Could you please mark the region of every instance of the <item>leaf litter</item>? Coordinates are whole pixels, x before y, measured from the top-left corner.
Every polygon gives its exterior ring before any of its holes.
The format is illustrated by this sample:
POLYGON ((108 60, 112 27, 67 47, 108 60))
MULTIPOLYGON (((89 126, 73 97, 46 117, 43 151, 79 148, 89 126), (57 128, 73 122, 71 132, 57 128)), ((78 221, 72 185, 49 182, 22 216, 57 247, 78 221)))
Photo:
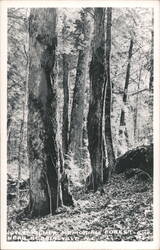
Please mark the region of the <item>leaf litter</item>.
MULTIPOLYGON (((119 175, 114 175, 109 184, 104 185, 105 194, 101 196, 99 190, 95 193, 86 193, 80 188, 72 191, 74 197, 74 191, 76 194, 75 207, 65 207, 60 208, 57 214, 34 219, 25 219, 17 223, 15 218, 16 216, 16 205, 13 200, 8 206, 8 241, 88 241, 153 241, 153 186, 151 182, 143 181, 136 178, 136 176, 129 179, 125 178, 123 173, 119 175)), ((25 200, 23 204, 26 204, 27 200, 24 194, 23 199, 25 200)))

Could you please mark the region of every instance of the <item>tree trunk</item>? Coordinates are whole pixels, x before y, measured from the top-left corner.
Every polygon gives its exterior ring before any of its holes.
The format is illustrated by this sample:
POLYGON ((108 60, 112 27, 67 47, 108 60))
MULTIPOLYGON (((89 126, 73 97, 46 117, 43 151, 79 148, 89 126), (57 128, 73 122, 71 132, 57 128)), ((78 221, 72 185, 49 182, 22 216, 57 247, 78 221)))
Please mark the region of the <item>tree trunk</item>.
POLYGON ((12 131, 12 127, 10 124, 9 130, 9 132, 7 128, 7 163, 10 163, 11 161, 11 137, 12 131))
POLYGON ((124 139, 126 144, 127 142, 127 147, 129 147, 129 142, 128 133, 126 125, 126 117, 125 110, 127 102, 127 95, 129 83, 130 77, 131 60, 132 56, 133 44, 133 38, 131 38, 130 43, 128 55, 128 62, 127 66, 126 75, 125 83, 123 97, 123 107, 121 111, 120 120, 119 134, 121 138, 122 142, 124 139))
MULTIPOLYGON (((29 64, 27 61, 26 74, 26 79, 25 84, 24 97, 23 106, 22 115, 22 119, 20 129, 19 135, 20 133, 19 139, 20 137, 19 141, 18 158, 18 179, 17 192, 17 196, 18 204, 21 205, 19 204, 20 200, 20 191, 19 193, 20 186, 21 174, 22 162, 22 158, 21 154, 24 141, 24 134, 25 126, 27 122, 27 116, 26 112, 28 107, 27 108, 28 102, 28 86, 29 68, 29 64)), ((27 156, 25 160, 26 165, 28 165, 27 156)), ((29 36, 28 38, 28 43, 29 41, 29 36)))
POLYGON ((90 37, 90 27, 86 12, 83 12, 83 18, 82 22, 84 33, 84 39, 85 43, 84 47, 79 50, 79 53, 77 66, 76 79, 73 97, 73 100, 71 114, 70 128, 69 141, 69 152, 72 152, 73 154, 74 161, 80 166, 81 165, 82 149, 83 126, 84 124, 84 108, 85 98, 86 78, 86 74, 88 66, 89 45, 90 37))
POLYGON ((57 43, 56 24, 56 9, 53 8, 47 9, 40 8, 42 9, 31 9, 29 34, 30 33, 29 51, 30 55, 29 80, 28 85, 29 98, 28 101, 28 147, 30 174, 30 200, 29 209, 32 216, 41 216, 50 213, 54 213, 62 203, 62 190, 60 180, 63 173, 63 167, 60 161, 60 151, 59 142, 60 144, 59 127, 57 113, 58 109, 57 90, 57 82, 55 81, 56 73, 56 47, 57 43))
MULTIPOLYGON (((11 143, 10 142, 9 140, 10 136, 10 132, 12 124, 12 115, 10 115, 10 116, 7 120, 7 144, 11 143)), ((13 115, 13 110, 12 113, 13 115)), ((9 115, 8 114, 8 116, 9 116, 9 115)))
POLYGON ((136 104, 135 110, 134 121, 134 141, 136 145, 139 141, 139 131, 138 122, 138 118, 139 102, 139 94, 141 79, 142 68, 140 68, 138 83, 137 89, 136 104))
POLYGON ((110 78, 110 63, 111 45, 111 34, 112 16, 112 8, 107 8, 107 32, 106 51, 106 74, 105 87, 106 91, 105 102, 105 135, 107 151, 108 161, 108 181, 110 178, 111 174, 115 161, 115 157, 113 147, 112 139, 111 122, 111 113, 112 95, 112 84, 110 78))
POLYGON ((62 139, 63 152, 65 155, 68 151, 68 143, 69 123, 69 113, 68 115, 69 107, 69 83, 68 78, 69 73, 68 56, 67 54, 63 54, 63 83, 64 99, 63 112, 63 116, 62 139))
POLYGON ((152 23, 151 38, 151 52, 150 67, 150 77, 149 84, 149 88, 153 93, 153 85, 154 75, 153 71, 154 67, 154 20, 153 9, 152 12, 152 23))
POLYGON ((102 139, 103 127, 102 125, 103 121, 103 99, 105 74, 104 73, 104 57, 105 51, 104 47, 105 41, 104 31, 105 9, 103 8, 95 8, 94 23, 94 33, 92 53, 92 60, 90 66, 90 99, 88 117, 87 125, 88 135, 88 139, 89 145, 88 145, 90 156, 92 169, 92 173, 93 179, 92 177, 94 192, 99 188, 97 187, 102 187, 103 183, 103 137, 102 139))

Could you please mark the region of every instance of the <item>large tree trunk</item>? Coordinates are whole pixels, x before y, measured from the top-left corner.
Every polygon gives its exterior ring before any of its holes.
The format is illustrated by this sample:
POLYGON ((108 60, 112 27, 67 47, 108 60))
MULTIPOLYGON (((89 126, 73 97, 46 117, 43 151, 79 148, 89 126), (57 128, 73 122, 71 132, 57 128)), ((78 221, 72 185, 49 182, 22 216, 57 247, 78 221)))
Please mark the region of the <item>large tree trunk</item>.
POLYGON ((115 161, 115 157, 113 147, 112 139, 111 122, 111 113, 112 95, 112 84, 110 78, 110 63, 111 45, 111 34, 112 16, 112 8, 107 8, 107 32, 106 51, 106 74, 105 89, 106 94, 105 99, 105 135, 107 151, 108 161, 108 181, 110 178, 111 174, 115 161))
POLYGON ((127 144, 127 149, 129 146, 129 141, 127 128, 126 123, 126 116, 125 112, 127 101, 127 95, 129 83, 130 77, 131 60, 132 56, 133 44, 133 38, 131 38, 130 43, 128 55, 128 62, 126 72, 125 84, 124 88, 123 97, 123 105, 120 116, 120 120, 119 135, 122 141, 127 144))
POLYGON ((65 53, 65 50, 67 46, 65 42, 66 42, 66 34, 65 34, 67 27, 66 19, 66 15, 64 15, 63 24, 62 34, 63 44, 63 53, 62 57, 63 65, 63 95, 64 93, 63 113, 62 132, 62 145, 64 158, 68 151, 69 135, 69 55, 65 53))
POLYGON ((105 39, 104 32, 105 8, 95 8, 94 23, 94 34, 93 43, 92 60, 90 66, 90 99, 88 117, 87 127, 88 131, 88 138, 89 144, 88 146, 90 155, 92 170, 92 174, 93 178, 92 178, 94 190, 95 191, 100 187, 102 187, 103 183, 103 137, 102 139, 103 127, 102 125, 103 121, 103 102, 104 96, 103 98, 104 88, 104 57, 105 51, 104 47, 105 39))
POLYGON ((83 12, 81 13, 82 17, 82 22, 84 34, 84 39, 85 43, 83 47, 79 51, 78 61, 77 66, 76 79, 73 97, 73 100, 71 114, 70 128, 69 141, 69 149, 68 147, 69 152, 73 153, 73 157, 75 162, 80 166, 81 165, 82 149, 83 125, 84 127, 84 108, 85 98, 86 78, 86 74, 88 66, 89 44, 90 46, 90 28, 89 21, 87 17, 87 13, 83 12))
POLYGON ((62 193, 60 179, 63 172, 63 167, 60 162, 59 131, 57 112, 58 105, 57 96, 57 88, 55 79, 56 73, 56 62, 55 58, 57 38, 56 31, 56 9, 52 8, 48 9, 31 9, 30 22, 30 46, 29 50, 30 54, 29 80, 28 87, 29 94, 28 105, 28 146, 30 175, 30 201, 29 208, 32 216, 39 216, 55 212, 62 203, 62 193))
POLYGON ((65 155, 68 151, 69 129, 69 96, 69 69, 68 60, 68 56, 67 54, 63 54, 63 87, 64 97, 63 114, 63 118, 62 135, 62 140, 63 152, 65 155))

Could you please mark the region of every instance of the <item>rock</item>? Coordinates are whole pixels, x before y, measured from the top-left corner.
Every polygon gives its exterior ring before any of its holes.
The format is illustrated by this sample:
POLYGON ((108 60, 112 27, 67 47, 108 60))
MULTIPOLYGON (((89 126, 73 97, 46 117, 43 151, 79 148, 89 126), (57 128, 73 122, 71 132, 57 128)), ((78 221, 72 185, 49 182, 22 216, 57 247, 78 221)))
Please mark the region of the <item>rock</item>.
POLYGON ((116 173, 118 174, 124 172, 125 172, 130 169, 140 169, 145 172, 149 174, 152 178, 153 174, 153 144, 150 145, 138 147, 128 151, 123 155, 116 159, 115 170, 116 173))

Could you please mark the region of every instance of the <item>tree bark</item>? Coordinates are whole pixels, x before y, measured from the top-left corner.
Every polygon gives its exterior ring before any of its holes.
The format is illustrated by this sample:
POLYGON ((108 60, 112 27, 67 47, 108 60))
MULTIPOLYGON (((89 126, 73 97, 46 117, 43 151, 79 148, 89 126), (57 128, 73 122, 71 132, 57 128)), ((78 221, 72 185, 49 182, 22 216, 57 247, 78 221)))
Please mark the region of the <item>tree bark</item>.
POLYGON ((30 199, 29 210, 32 216, 40 216, 51 213, 53 214, 62 203, 62 191, 60 179, 63 174, 63 167, 60 162, 60 140, 58 119, 57 115, 58 111, 57 88, 56 75, 56 47, 57 43, 56 24, 57 15, 56 14, 56 9, 52 8, 46 9, 40 8, 42 9, 31 9, 29 35, 30 33, 29 50, 30 57, 28 91, 29 92, 28 107, 28 146, 30 175, 30 199))
POLYGON ((142 68, 142 66, 140 69, 138 83, 137 89, 136 104, 135 110, 134 121, 134 141, 136 145, 139 141, 139 131, 138 122, 138 118, 139 102, 139 93, 141 80, 142 68))
POLYGON ((151 63, 150 68, 150 74, 149 87, 150 91, 154 92, 153 91, 153 87, 154 75, 153 70, 154 72, 154 18, 153 9, 152 11, 152 23, 151 38, 151 54, 150 65, 151 63))
POLYGON ((69 129, 69 113, 68 115, 69 109, 69 78, 68 80, 69 74, 68 56, 67 54, 63 54, 63 86, 64 98, 63 113, 63 117, 62 134, 62 140, 63 152, 65 155, 68 151, 69 129))
MULTIPOLYGON (((22 162, 22 158, 21 154, 24 141, 24 136, 25 126, 27 123, 27 114, 26 114, 28 106, 27 101, 28 103, 28 84, 29 64, 27 61, 26 74, 26 79, 25 84, 24 97, 23 106, 22 115, 22 119, 20 129, 19 135, 20 133, 19 139, 20 137, 18 152, 18 179, 17 192, 17 196, 18 204, 21 205, 19 204, 20 198, 20 191, 19 193, 20 186, 21 174, 22 162)), ((25 162, 27 166, 28 164, 28 158, 26 156, 25 162)), ((29 37, 28 38, 29 40, 29 37)))
MULTIPOLYGON (((131 60, 132 54, 133 44, 133 40, 131 37, 130 44, 128 55, 128 63, 127 65, 126 76, 124 89, 123 98, 123 104, 125 105, 127 101, 127 94, 129 83, 130 76, 131 60)), ((123 109, 122 108, 120 122, 120 126, 122 126, 126 125, 125 117, 125 113, 123 109)))
POLYGON ((129 142, 128 133, 126 125, 126 118, 125 109, 127 102, 127 95, 129 83, 130 77, 131 60, 132 56, 133 44, 133 38, 131 38, 130 43, 128 55, 128 62, 126 72, 125 84, 124 88, 123 99, 123 107, 121 111, 120 117, 120 121, 119 134, 121 136, 121 140, 125 140, 125 143, 127 143, 127 147, 129 147, 129 142))
POLYGON ((70 128, 69 141, 69 152, 73 153, 73 157, 75 162, 80 166, 81 165, 82 149, 83 126, 84 124, 84 108, 85 98, 86 80, 86 76, 89 51, 90 39, 90 26, 89 21, 87 17, 87 13, 84 12, 80 15, 82 15, 82 20, 83 30, 85 45, 79 51, 77 67, 76 78, 75 86, 74 90, 72 107, 71 114, 70 128))
POLYGON ((106 72, 105 89, 106 94, 105 99, 105 135, 107 151, 108 161, 108 180, 110 179, 111 173, 114 166, 115 161, 115 157, 113 147, 112 137, 111 124, 111 113, 112 95, 112 84, 110 78, 110 63, 111 45, 111 35, 112 17, 112 8, 107 8, 107 31, 106 50, 106 72))
POLYGON ((88 146, 90 155, 92 170, 92 177, 94 192, 99 188, 97 187, 102 187, 103 183, 103 137, 102 139, 103 127, 102 125, 103 121, 103 100, 105 73, 104 65, 105 47, 104 48, 105 40, 104 32, 105 8, 95 8, 94 21, 94 33, 92 53, 92 60, 90 66, 90 99, 88 117, 87 121, 88 139, 89 144, 88 146))

